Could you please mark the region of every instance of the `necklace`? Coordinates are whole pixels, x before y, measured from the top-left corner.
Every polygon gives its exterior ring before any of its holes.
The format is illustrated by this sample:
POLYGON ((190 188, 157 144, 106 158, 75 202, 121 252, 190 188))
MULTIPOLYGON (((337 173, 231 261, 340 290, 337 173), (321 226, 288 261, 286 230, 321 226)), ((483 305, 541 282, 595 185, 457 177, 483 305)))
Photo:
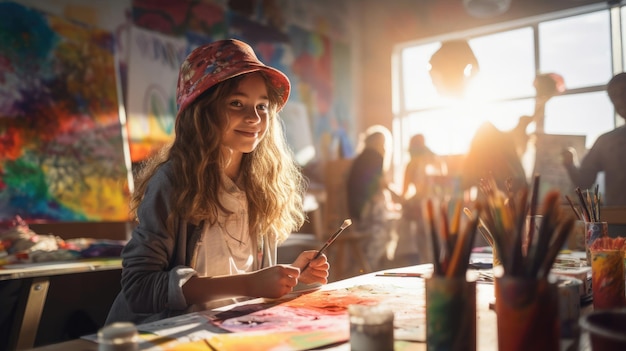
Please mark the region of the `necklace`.
MULTIPOLYGON (((223 233, 226 233, 226 235, 236 242, 239 243, 239 246, 243 246, 245 244, 244 237, 244 231, 239 229, 240 233, 240 237, 238 238, 233 235, 228 228, 228 225, 225 225, 218 221, 218 225, 223 233)), ((227 244, 228 246, 228 241, 227 244)))

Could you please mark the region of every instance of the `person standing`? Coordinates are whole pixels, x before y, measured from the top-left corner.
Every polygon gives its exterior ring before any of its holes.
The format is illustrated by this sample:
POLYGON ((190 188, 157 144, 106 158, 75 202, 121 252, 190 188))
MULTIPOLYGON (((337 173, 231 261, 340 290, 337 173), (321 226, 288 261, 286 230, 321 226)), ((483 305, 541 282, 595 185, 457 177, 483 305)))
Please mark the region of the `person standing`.
POLYGON ((427 225, 424 216, 424 204, 426 200, 434 195, 434 185, 430 180, 431 174, 441 175, 443 166, 439 158, 426 145, 424 134, 416 134, 410 138, 408 150, 410 158, 405 168, 403 181, 402 196, 403 197, 401 230, 399 230, 399 240, 396 252, 397 259, 403 260, 408 264, 416 264, 426 262, 432 262, 432 251, 429 246, 429 241, 426 229, 427 225))
POLYGON ((394 239, 392 235, 394 220, 398 218, 395 208, 396 201, 400 197, 390 188, 390 184, 387 178, 387 170, 389 169, 392 138, 390 132, 385 126, 375 125, 370 127, 365 131, 360 153, 354 159, 349 170, 347 182, 347 192, 349 213, 359 231, 367 234, 368 240, 364 244, 365 254, 373 271, 384 267, 384 260, 389 257, 388 250, 393 251, 394 239))
MULTIPOLYGON (((581 161, 579 166, 577 166, 578 161, 574 151, 569 149, 562 151, 562 162, 569 177, 576 187, 583 189, 591 188, 600 172, 604 172, 605 180, 605 190, 603 196, 602 205, 609 206, 626 206, 626 173, 623 168, 626 163, 626 153, 622 151, 626 149, 626 125, 622 125, 604 134, 600 135, 581 161)), ((622 118, 626 118, 626 73, 619 73, 608 82, 607 91, 610 100, 617 114, 622 118)))

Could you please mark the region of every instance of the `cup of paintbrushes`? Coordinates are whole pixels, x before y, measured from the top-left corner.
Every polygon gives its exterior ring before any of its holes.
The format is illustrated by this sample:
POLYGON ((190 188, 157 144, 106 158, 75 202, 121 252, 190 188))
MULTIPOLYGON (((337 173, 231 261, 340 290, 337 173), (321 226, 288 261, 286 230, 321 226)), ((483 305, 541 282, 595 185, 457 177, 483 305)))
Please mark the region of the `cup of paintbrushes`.
POLYGON ((437 275, 425 279, 426 323, 426 334, 427 350, 432 351, 445 350, 449 351, 460 350, 472 351, 476 350, 476 281, 466 281, 466 277, 449 277, 437 275))
POLYGON ((595 240, 602 237, 608 237, 608 222, 585 222, 585 248, 587 260, 587 263, 590 267, 592 260, 591 255, 590 248, 595 240))
POLYGON ((536 351, 547 350, 560 350, 560 328, 558 294, 558 287, 556 283, 550 282, 547 278, 521 277, 505 275, 497 279, 495 286, 496 292, 495 310, 497 317, 498 350, 516 351, 531 350, 536 351))
POLYGON ((432 206, 429 201, 427 205, 427 211, 429 215, 433 247, 434 267, 432 276, 425 279, 426 325, 426 335, 427 351, 458 351, 463 350, 472 351, 476 350, 476 280, 468 281, 466 277, 473 243, 477 231, 481 209, 480 204, 477 208, 476 214, 470 216, 471 220, 464 228, 460 229, 460 202, 456 202, 453 219, 451 225, 447 226, 446 209, 442 210, 443 235, 439 236, 435 226, 432 206))

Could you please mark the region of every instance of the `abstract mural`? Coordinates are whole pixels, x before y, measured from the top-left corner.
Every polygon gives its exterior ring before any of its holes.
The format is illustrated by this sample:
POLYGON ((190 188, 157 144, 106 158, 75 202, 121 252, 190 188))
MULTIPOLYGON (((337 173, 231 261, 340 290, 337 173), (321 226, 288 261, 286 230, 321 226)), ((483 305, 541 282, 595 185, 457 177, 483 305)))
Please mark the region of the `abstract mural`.
POLYGON ((10 2, 1 2, 0 7, 0 221, 9 221, 18 215, 29 221, 115 221, 129 219, 128 202, 129 188, 128 157, 124 150, 126 141, 120 119, 113 36, 109 32, 91 28, 10 2))

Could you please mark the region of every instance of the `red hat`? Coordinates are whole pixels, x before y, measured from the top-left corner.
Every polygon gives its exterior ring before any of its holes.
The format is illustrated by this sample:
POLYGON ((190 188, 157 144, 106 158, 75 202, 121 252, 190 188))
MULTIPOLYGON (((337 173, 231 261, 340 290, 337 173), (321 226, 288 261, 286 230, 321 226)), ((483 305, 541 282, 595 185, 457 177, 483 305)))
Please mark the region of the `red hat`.
POLYGON ((241 41, 232 39, 218 41, 198 47, 191 52, 181 66, 178 80, 177 93, 178 115, 200 95, 213 86, 228 79, 247 73, 262 71, 266 73, 272 85, 278 90, 283 102, 278 106, 278 110, 282 109, 288 99, 290 92, 290 83, 288 77, 278 70, 265 65, 258 59, 253 50, 249 45, 241 41))

